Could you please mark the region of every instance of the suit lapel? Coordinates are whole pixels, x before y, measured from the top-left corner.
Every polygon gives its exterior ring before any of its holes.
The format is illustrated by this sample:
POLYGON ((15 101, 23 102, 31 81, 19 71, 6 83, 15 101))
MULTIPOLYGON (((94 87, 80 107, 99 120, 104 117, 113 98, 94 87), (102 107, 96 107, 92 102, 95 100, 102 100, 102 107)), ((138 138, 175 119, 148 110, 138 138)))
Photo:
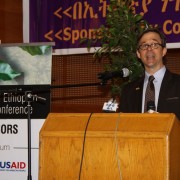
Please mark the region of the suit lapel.
POLYGON ((165 98, 169 88, 170 88, 169 85, 170 87, 170 82, 172 78, 172 74, 167 70, 166 71, 164 77, 162 81, 162 82, 159 95, 158 104, 157 111, 159 111, 163 105, 165 98))
POLYGON ((140 78, 136 85, 134 91, 135 89, 135 101, 133 101, 138 103, 134 105, 137 107, 135 107, 136 111, 140 113, 142 108, 142 97, 143 87, 144 77, 140 78))

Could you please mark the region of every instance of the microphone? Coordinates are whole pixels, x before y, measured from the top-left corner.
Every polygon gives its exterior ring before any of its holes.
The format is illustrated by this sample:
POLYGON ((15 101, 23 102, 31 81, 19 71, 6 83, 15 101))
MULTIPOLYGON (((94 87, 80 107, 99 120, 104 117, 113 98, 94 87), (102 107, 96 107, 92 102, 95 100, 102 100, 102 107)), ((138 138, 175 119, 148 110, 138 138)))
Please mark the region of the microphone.
POLYGON ((98 73, 98 79, 100 79, 106 81, 113 78, 122 77, 128 77, 130 73, 129 69, 125 68, 124 68, 120 71, 116 71, 112 72, 106 71, 102 73, 98 73))
POLYGON ((147 111, 151 110, 155 111, 156 107, 155 109, 155 102, 153 101, 148 101, 147 104, 147 111))

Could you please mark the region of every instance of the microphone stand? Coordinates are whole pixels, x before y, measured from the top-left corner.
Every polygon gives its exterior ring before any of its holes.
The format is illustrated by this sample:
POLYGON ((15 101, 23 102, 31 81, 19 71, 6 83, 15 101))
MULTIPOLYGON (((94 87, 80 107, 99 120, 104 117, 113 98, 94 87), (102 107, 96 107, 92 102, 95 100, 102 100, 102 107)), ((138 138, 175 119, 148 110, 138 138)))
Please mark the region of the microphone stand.
POLYGON ((99 83, 89 83, 77 84, 73 84, 59 85, 54 85, 49 88, 65 88, 76 87, 91 86, 99 86, 97 85, 103 86, 107 84, 107 82, 105 81, 103 81, 99 83))
POLYGON ((30 91, 25 91, 24 95, 22 92, 22 89, 13 89, 11 90, 6 90, 0 91, 1 93, 4 92, 14 93, 17 94, 15 95, 20 94, 25 96, 25 102, 27 102, 27 108, 28 110, 27 117, 28 115, 27 119, 27 123, 28 135, 27 133, 28 139, 28 173, 27 180, 32 180, 31 167, 31 116, 30 118, 31 110, 31 102, 35 99, 47 100, 44 98, 40 97, 36 95, 32 95, 32 92, 30 91))
POLYGON ((31 120, 30 116, 31 102, 32 100, 29 95, 31 93, 27 91, 26 93, 25 91, 25 99, 27 103, 28 111, 28 120, 27 118, 28 124, 27 122, 28 126, 27 124, 28 130, 28 173, 27 180, 32 180, 31 167, 31 120))
POLYGON ((31 102, 33 102, 33 99, 37 99, 46 100, 45 98, 40 97, 36 95, 33 95, 31 91, 26 91, 25 94, 25 101, 27 102, 28 114, 27 122, 28 132, 28 173, 27 180, 32 180, 31 167, 31 115, 30 117, 31 113, 31 102))

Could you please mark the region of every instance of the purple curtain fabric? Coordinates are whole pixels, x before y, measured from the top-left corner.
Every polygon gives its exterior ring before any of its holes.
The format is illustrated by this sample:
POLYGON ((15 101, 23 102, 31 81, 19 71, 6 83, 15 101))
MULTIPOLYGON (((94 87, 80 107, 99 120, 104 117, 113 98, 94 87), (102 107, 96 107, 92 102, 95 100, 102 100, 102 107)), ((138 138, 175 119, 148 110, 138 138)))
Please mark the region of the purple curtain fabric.
POLYGON ((64 1, 54 0, 31 0, 30 3, 30 42, 41 42, 54 41, 57 49, 75 48, 84 47, 80 43, 80 39, 85 38, 92 36, 92 30, 97 28, 104 24, 107 10, 107 0, 86 0, 88 1, 80 0, 68 0, 64 1))
MULTIPOLYGON (((96 29, 105 23, 105 19, 107 11, 107 5, 109 4, 109 0, 65 0, 31 0, 30 2, 30 42, 47 42, 51 41, 55 42, 55 49, 81 48, 87 46, 80 44, 80 38, 88 38, 92 36, 92 30, 96 29)), ((162 1, 152 0, 134 0, 133 6, 136 13, 141 13, 148 22, 155 25, 157 24, 161 27, 167 38, 167 43, 173 43, 180 42, 180 0, 170 1, 166 0, 162 1)))
POLYGON ((135 13, 141 13, 147 21, 151 24, 155 25, 159 25, 166 36, 167 38, 167 43, 176 43, 180 42, 180 1, 178 0, 171 1, 167 0, 162 1, 152 0, 135 0, 134 5, 135 9, 135 13))

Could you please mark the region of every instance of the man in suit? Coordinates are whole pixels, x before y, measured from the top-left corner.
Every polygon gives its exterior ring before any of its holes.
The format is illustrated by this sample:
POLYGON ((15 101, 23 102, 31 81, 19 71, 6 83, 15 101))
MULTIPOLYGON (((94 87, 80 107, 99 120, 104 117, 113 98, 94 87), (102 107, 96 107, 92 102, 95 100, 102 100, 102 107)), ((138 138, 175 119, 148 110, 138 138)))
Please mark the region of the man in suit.
POLYGON ((141 61, 144 65, 145 71, 144 76, 140 78, 135 81, 128 84, 123 88, 120 100, 120 112, 129 113, 138 113, 142 112, 142 113, 146 112, 145 108, 145 95, 149 76, 153 75, 155 79, 153 81, 155 92, 155 98, 154 103, 155 107, 155 111, 161 113, 174 113, 180 120, 180 75, 172 73, 166 68, 163 61, 165 56, 167 52, 166 43, 166 38, 159 30, 154 28, 155 29, 148 29, 143 32, 138 38, 137 47, 137 56, 141 61))

